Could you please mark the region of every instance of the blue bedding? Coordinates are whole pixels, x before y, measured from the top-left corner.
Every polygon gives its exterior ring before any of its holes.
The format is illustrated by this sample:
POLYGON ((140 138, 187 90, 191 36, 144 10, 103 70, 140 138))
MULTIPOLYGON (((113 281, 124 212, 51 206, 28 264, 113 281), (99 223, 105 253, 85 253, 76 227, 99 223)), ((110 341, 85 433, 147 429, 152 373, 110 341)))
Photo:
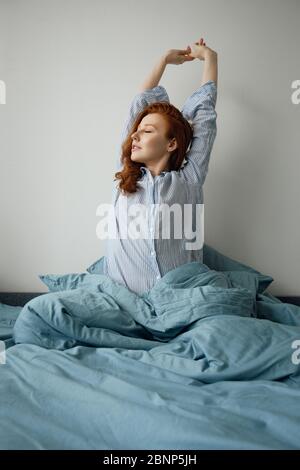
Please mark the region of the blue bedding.
POLYGON ((149 291, 139 296, 102 274, 83 273, 74 276, 68 285, 32 299, 23 307, 10 307, 0 303, 0 337, 6 344, 6 363, 1 364, 0 449, 287 449, 300 449, 300 351, 300 307, 281 302, 263 290, 258 274, 252 268, 235 270, 233 265, 225 263, 219 271, 201 263, 192 262, 170 271, 149 291))

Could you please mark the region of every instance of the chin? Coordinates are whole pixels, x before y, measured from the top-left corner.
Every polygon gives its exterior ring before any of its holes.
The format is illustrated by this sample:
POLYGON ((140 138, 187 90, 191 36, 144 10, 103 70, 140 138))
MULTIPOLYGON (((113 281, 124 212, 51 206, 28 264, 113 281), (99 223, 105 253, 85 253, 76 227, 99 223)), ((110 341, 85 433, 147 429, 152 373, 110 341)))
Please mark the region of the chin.
POLYGON ((144 163, 137 158, 134 158, 134 156, 131 156, 131 160, 138 163, 144 163))

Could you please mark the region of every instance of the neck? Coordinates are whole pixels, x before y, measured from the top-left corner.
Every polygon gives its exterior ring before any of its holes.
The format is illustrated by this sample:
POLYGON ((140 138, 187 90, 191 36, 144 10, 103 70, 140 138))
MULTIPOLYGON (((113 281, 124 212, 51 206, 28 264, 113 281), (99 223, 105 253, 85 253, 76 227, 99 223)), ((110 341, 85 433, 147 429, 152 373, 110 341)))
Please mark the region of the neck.
POLYGON ((160 174, 163 171, 168 171, 169 168, 168 161, 164 160, 159 161, 161 162, 155 164, 151 164, 145 165, 149 170, 151 172, 152 176, 156 176, 160 174))

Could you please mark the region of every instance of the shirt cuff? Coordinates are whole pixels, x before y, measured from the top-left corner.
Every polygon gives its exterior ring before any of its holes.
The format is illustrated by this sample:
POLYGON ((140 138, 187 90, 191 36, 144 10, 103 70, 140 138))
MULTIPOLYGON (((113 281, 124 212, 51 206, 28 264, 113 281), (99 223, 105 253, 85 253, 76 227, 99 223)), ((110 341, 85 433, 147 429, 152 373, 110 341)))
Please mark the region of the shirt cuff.
POLYGON ((184 116, 188 119, 193 119, 195 113, 198 108, 204 108, 211 107, 215 108, 217 99, 217 86, 215 80, 210 80, 203 84, 190 95, 185 102, 181 111, 184 116))
POLYGON ((169 98, 168 94, 165 88, 161 85, 156 86, 148 89, 141 92, 136 95, 136 97, 142 97, 146 99, 146 101, 151 100, 152 97, 155 98, 155 101, 170 101, 169 98))

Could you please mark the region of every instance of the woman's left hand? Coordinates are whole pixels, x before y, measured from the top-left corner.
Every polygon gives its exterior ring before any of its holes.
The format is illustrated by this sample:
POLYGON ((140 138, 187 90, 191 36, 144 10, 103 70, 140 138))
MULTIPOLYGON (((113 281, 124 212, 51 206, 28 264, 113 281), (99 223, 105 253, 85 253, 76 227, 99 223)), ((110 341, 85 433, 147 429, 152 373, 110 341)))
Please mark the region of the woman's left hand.
POLYGON ((179 65, 187 61, 191 61, 195 59, 195 57, 190 56, 191 49, 189 45, 185 50, 170 49, 164 56, 166 64, 172 64, 179 65))

